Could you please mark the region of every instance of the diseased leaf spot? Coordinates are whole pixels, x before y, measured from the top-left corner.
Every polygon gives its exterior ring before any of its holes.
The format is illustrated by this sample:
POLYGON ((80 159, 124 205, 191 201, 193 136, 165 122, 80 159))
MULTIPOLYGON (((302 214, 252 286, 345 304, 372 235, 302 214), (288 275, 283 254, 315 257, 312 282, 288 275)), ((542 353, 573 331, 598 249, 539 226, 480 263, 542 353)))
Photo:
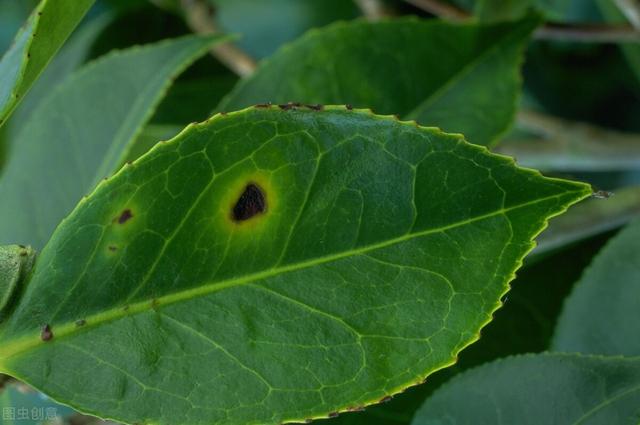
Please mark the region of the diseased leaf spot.
POLYGON ((123 224, 125 223, 132 218, 133 218, 133 215, 130 209, 125 209, 121 214, 119 218, 118 217, 118 222, 119 224, 123 224))
POLYGON ((108 245, 108 250, 112 252, 118 251, 117 250, 117 246, 111 245, 109 247, 108 245))
POLYGON ((86 325, 86 320, 82 319, 75 321, 75 325, 78 327, 81 327, 86 325))
POLYGON ((41 340, 47 342, 45 341, 49 341, 54 338, 53 337, 53 333, 51 329, 50 325, 47 324, 42 327, 41 332, 41 340))
POLYGON ((238 222, 247 220, 266 211, 266 199, 261 189, 255 184, 251 183, 246 186, 244 191, 236 203, 232 210, 232 216, 234 220, 238 222))

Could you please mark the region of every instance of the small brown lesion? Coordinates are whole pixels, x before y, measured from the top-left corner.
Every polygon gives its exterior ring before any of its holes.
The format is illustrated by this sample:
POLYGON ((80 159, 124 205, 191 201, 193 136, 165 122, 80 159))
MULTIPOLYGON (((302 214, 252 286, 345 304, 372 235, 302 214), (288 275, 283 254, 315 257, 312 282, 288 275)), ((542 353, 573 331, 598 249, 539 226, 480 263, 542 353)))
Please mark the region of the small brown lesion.
POLYGON ((45 324, 41 329, 41 340, 45 342, 52 340, 54 335, 53 334, 51 327, 49 324, 45 324))
POLYGON ((231 216, 234 222, 240 222, 248 220, 257 215, 264 213, 267 208, 266 198, 262 189, 256 183, 249 183, 245 188, 243 192, 231 210, 231 216))

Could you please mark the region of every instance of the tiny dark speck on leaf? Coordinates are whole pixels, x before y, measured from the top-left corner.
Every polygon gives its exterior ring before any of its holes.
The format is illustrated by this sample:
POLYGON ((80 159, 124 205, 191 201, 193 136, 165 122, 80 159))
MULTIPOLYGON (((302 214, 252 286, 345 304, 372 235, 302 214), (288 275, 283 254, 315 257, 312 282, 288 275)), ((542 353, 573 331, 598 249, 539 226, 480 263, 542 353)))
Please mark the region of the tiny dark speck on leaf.
POLYGON ((347 110, 352 110, 353 108, 354 107, 350 104, 346 104, 345 107, 347 110))
POLYGON ((44 341, 49 341, 54 338, 53 337, 53 333, 51 329, 50 325, 47 324, 42 327, 41 332, 41 340, 44 341))
POLYGON ((380 401, 380 403, 386 403, 391 401, 392 399, 392 397, 391 396, 387 396, 383 398, 380 401))
POLYGON ((233 208, 232 212, 232 216, 235 221, 242 221, 247 220, 258 214, 263 213, 266 209, 266 202, 264 194, 258 186, 250 182, 246 187, 244 191, 233 208))
POLYGON ((118 222, 119 224, 123 224, 133 217, 133 215, 130 209, 125 209, 121 214, 119 218, 118 217, 118 222))
POLYGON ((111 244, 108 248, 109 250, 113 252, 117 250, 117 247, 112 245, 111 244))
POLYGON ((86 325, 86 320, 82 319, 75 321, 75 325, 78 327, 81 327, 85 325, 86 325))
POLYGON ((337 412, 332 412, 328 414, 328 417, 331 418, 335 418, 339 416, 339 413, 337 412))

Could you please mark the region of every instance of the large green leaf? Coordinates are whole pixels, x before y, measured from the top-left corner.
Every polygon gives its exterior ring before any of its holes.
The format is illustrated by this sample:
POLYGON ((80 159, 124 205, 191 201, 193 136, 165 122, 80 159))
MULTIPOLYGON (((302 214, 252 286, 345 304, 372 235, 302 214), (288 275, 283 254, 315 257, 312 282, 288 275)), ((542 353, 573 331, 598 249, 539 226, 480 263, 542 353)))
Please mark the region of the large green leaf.
POLYGON ((137 47, 110 54, 82 68, 63 82, 39 105, 13 143, 12 155, 0 180, 0 243, 24 243, 39 248, 43 246, 59 222, 73 207, 83 195, 87 193, 102 179, 112 174, 128 156, 131 145, 172 81, 185 67, 207 51, 208 47, 222 38, 213 36, 202 37, 190 36, 143 47, 137 47))
POLYGON ((320 417, 374 403, 422 381, 427 375, 454 362, 458 352, 477 339, 479 330, 490 320, 521 261, 548 218, 591 193, 589 185, 542 177, 538 172, 517 168, 513 161, 441 131, 341 107, 256 107, 214 117, 205 123, 190 126, 170 142, 159 145, 101 185, 64 220, 40 256, 32 276, 10 319, 0 327, 0 369, 79 409, 126 422, 225 424, 277 423, 320 417))
POLYGON ((438 126, 447 131, 463 133, 468 140, 476 144, 490 145, 507 129, 512 121, 520 88, 519 66, 522 60, 522 51, 531 33, 540 21, 531 16, 518 22, 485 26, 474 24, 457 25, 433 20, 428 21, 406 18, 374 23, 362 21, 335 24, 321 30, 314 30, 264 61, 253 76, 240 82, 231 94, 220 103, 218 110, 234 110, 254 104, 268 102, 281 103, 292 101, 311 103, 343 103, 373 108, 376 112, 394 114, 438 126))
POLYGON ((477 425, 481 424, 556 425, 637 425, 640 418, 640 358, 603 357, 562 354, 540 354, 507 358, 473 369, 453 379, 428 399, 414 418, 413 425, 477 425))
POLYGON ((553 345, 553 350, 598 354, 640 356, 640 221, 636 220, 630 224, 614 238, 610 242, 595 259, 575 288, 565 305, 564 310, 558 322, 553 345))
POLYGON ((42 0, 38 7, 34 10, 25 26, 17 34, 13 44, 5 54, 0 62, 0 126, 4 123, 13 110, 91 6, 95 0, 42 0))

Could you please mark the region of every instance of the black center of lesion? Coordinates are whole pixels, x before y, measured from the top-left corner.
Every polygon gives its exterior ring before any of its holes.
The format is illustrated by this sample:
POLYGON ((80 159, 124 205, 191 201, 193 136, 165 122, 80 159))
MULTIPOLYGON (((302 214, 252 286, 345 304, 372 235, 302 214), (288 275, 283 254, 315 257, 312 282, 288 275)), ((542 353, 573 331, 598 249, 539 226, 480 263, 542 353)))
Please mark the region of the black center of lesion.
POLYGON ((264 193, 256 184, 251 183, 246 186, 244 191, 236 203, 232 210, 232 216, 234 221, 238 222, 247 220, 266 211, 266 201, 264 193))

